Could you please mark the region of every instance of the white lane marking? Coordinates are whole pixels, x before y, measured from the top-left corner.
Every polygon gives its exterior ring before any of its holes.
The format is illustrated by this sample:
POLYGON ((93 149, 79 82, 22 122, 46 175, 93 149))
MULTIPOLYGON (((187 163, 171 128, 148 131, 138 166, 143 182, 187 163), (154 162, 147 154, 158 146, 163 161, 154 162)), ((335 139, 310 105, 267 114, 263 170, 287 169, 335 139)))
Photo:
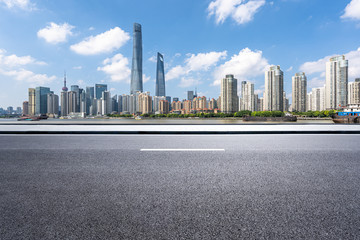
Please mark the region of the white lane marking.
POLYGON ((219 151, 223 152, 226 150, 224 149, 140 149, 140 151, 149 152, 168 152, 166 151, 173 152, 198 152, 203 151, 208 152, 219 151))

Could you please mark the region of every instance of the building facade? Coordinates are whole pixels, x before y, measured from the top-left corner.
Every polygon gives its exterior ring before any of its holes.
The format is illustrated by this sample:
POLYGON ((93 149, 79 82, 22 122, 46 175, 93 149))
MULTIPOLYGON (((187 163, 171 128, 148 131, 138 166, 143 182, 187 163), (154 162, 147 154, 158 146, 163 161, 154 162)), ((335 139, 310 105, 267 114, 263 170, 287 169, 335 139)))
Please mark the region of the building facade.
POLYGON ((300 72, 302 73, 296 73, 292 78, 292 111, 297 112, 305 112, 306 110, 306 105, 307 85, 307 78, 304 72, 300 72))
POLYGON ((130 94, 134 94, 138 91, 142 92, 143 90, 142 67, 142 28, 140 24, 136 23, 134 23, 133 30, 133 55, 132 60, 131 79, 130 94))
POLYGON ((352 82, 348 84, 348 104, 360 104, 360 79, 357 80, 359 81, 352 82))
POLYGON ((35 115, 35 95, 36 93, 34 88, 30 88, 28 89, 29 101, 28 100, 29 104, 28 110, 30 112, 27 114, 31 115, 35 115))
POLYGON ((339 109, 347 105, 348 97, 347 89, 348 87, 348 60, 346 60, 344 55, 338 56, 330 58, 329 62, 326 63, 326 74, 325 97, 325 105, 326 109, 339 109))
POLYGON ((36 87, 35 90, 35 114, 46 114, 47 112, 47 94, 50 93, 50 88, 44 87, 36 87))
POLYGON ((265 72, 265 83, 264 104, 264 110, 267 111, 283 111, 284 108, 283 103, 283 91, 284 93, 283 86, 283 73, 280 68, 280 66, 271 66, 269 70, 265 72))
POLYGON ((234 78, 234 75, 228 74, 230 75, 226 75, 226 77, 221 80, 221 111, 225 113, 233 113, 237 112, 238 108, 238 104, 237 85, 237 79, 234 78))
POLYGON ((163 55, 159 53, 157 55, 157 66, 156 77, 156 81, 155 96, 166 96, 165 83, 164 63, 163 55))

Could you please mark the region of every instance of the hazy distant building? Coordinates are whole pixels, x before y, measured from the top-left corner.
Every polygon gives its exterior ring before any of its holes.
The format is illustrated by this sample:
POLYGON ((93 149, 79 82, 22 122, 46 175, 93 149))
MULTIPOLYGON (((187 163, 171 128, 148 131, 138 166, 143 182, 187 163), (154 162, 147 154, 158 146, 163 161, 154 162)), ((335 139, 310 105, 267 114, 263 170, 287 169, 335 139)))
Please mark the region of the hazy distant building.
POLYGON ((35 90, 35 114, 46 114, 47 112, 47 94, 50 93, 50 88, 46 87, 36 87, 35 90))
POLYGON ((191 102, 194 98, 194 91, 187 91, 187 100, 191 100, 191 102))
POLYGON ((305 112, 306 110, 306 105, 307 85, 307 79, 305 73, 301 72, 302 73, 296 73, 292 78, 292 111, 297 112, 305 112))
POLYGON ((102 103, 102 110, 101 114, 104 115, 110 114, 112 111, 112 102, 111 95, 110 91, 105 91, 103 92, 102 93, 102 99, 101 97, 102 103))
POLYGON ((163 55, 159 53, 157 55, 157 64, 156 79, 156 83, 155 96, 166 96, 165 83, 164 64, 164 62, 163 55))
POLYGON ((348 103, 351 104, 360 104, 360 79, 357 80, 359 81, 352 82, 348 84, 348 103))
POLYGON ((348 87, 348 60, 346 60, 344 55, 338 56, 330 58, 330 61, 326 63, 326 73, 325 96, 325 101, 326 101, 325 105, 326 109, 338 109, 347 105, 348 97, 347 89, 348 87))
POLYGON ((80 89, 78 85, 71 85, 71 91, 75 93, 76 94, 76 98, 74 99, 76 99, 75 108, 75 112, 80 112, 80 89))
POLYGON ((306 111, 312 111, 313 107, 313 105, 312 92, 308 93, 307 92, 306 107, 306 111))
POLYGON ((94 91, 94 87, 86 87, 86 114, 89 115, 91 114, 90 107, 91 107, 93 103, 93 99, 95 98, 94 91))
POLYGON ((142 66, 142 29, 140 24, 136 23, 134 23, 133 30, 133 53, 132 62, 131 77, 131 81, 130 94, 134 94, 139 91, 141 92, 143 91, 142 66))
POLYGON ((107 85, 105 84, 95 84, 95 95, 96 99, 101 99, 102 95, 103 92, 106 91, 107 91, 107 85))
POLYGON ((29 101, 29 105, 28 112, 29 110, 29 115, 35 115, 35 95, 36 93, 34 88, 29 88, 28 91, 29 99, 28 103, 29 101))
POLYGON ((234 75, 228 74, 230 75, 226 75, 226 77, 221 80, 221 111, 225 113, 235 113, 238 109, 238 105, 237 84, 237 79, 234 78, 234 75))
POLYGON ((61 116, 67 116, 69 112, 68 103, 68 92, 66 91, 62 91, 61 94, 61 116))
POLYGON ((23 115, 28 115, 29 113, 29 102, 28 101, 24 101, 23 103, 22 112, 23 115))
POLYGON ((264 104, 264 110, 267 111, 283 111, 284 107, 283 94, 284 90, 283 89, 283 73, 280 68, 280 66, 271 66, 269 70, 265 72, 265 83, 264 104))
POLYGON ((47 96, 47 114, 54 114, 58 115, 59 113, 59 96, 53 93, 48 93, 47 96))

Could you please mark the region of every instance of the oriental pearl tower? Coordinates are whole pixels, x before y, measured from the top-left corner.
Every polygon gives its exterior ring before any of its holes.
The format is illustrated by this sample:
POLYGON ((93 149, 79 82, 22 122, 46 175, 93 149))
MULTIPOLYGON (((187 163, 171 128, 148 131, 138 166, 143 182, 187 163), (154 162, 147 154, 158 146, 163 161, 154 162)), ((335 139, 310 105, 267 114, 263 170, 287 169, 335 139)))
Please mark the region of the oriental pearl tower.
POLYGON ((66 86, 66 72, 64 72, 64 85, 62 89, 62 91, 67 92, 68 90, 68 88, 66 86))

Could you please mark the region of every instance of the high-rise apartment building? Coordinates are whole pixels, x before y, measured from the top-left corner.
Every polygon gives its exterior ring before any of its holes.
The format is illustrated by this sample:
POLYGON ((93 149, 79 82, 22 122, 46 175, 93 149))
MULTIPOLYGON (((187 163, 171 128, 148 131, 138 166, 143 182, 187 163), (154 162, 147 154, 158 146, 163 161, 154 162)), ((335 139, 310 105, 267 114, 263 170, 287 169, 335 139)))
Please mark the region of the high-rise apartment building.
POLYGON ((159 110, 160 114, 168 114, 169 112, 169 102, 166 100, 160 100, 159 105, 159 110))
POLYGON ((47 112, 47 94, 50 93, 50 88, 44 87, 36 87, 35 90, 35 114, 46 114, 47 112))
POLYGON ((204 97, 198 97, 194 98, 193 103, 193 107, 191 107, 195 110, 199 110, 207 108, 207 102, 206 97, 202 96, 204 97))
POLYGON ((29 113, 29 102, 28 101, 24 101, 23 103, 22 112, 23 115, 28 115, 29 113))
POLYGON ((360 78, 358 81, 352 82, 348 84, 348 103, 351 104, 360 104, 360 78))
POLYGON ((348 60, 346 60, 344 55, 338 56, 330 58, 330 61, 326 63, 326 74, 325 97, 325 105, 326 109, 339 109, 347 105, 348 97, 347 89, 348 87, 348 60))
POLYGON ((173 101, 171 105, 171 109, 175 111, 180 111, 182 108, 182 102, 180 101, 173 101))
POLYGON ((283 111, 284 107, 283 94, 284 90, 283 89, 283 73, 280 68, 280 66, 271 66, 269 70, 265 72, 265 83, 264 104, 264 110, 267 111, 283 111))
POLYGON ((292 78, 292 111, 297 112, 305 112, 306 110, 306 105, 307 85, 307 78, 304 72, 300 72, 302 73, 296 73, 292 78))
POLYGON ((70 91, 67 93, 68 97, 68 114, 71 113, 75 113, 77 110, 76 104, 77 102, 77 93, 73 91, 70 91))
POLYGON ((191 113, 192 105, 192 101, 190 100, 186 100, 183 104, 184 113, 187 114, 191 113))
POLYGON ((163 55, 159 53, 157 55, 157 64, 156 79, 156 83, 155 96, 166 96, 165 83, 164 64, 164 62, 163 55))
POLYGON ((29 113, 27 114, 31 115, 35 115, 35 95, 36 93, 34 88, 29 88, 28 91, 29 99, 28 103, 29 101, 29 111, 28 109, 29 113))
POLYGON ((134 94, 139 91, 141 92, 143 91, 142 66, 142 29, 140 24, 136 23, 134 23, 133 30, 133 53, 132 62, 131 79, 131 83, 130 94, 134 94))
POLYGON ((160 104, 159 106, 159 103, 161 100, 166 100, 166 97, 164 96, 154 96, 153 99, 153 110, 155 113, 160 111, 159 108, 160 104))
POLYGON ((221 111, 225 113, 234 113, 239 110, 238 109, 238 105, 237 84, 237 79, 234 78, 234 75, 228 74, 230 75, 226 75, 226 77, 221 80, 221 111))
POLYGON ((254 84, 246 81, 242 81, 241 86, 241 103, 240 110, 256 111, 255 110, 255 101, 254 88, 254 84))
POLYGON ((140 93, 138 97, 139 107, 140 105, 140 110, 139 110, 141 114, 148 114, 152 112, 152 97, 150 96, 150 92, 143 92, 145 93, 140 93))
POLYGON ((214 109, 218 108, 217 103, 217 102, 213 97, 209 102, 209 108, 210 110, 214 110, 214 109))

